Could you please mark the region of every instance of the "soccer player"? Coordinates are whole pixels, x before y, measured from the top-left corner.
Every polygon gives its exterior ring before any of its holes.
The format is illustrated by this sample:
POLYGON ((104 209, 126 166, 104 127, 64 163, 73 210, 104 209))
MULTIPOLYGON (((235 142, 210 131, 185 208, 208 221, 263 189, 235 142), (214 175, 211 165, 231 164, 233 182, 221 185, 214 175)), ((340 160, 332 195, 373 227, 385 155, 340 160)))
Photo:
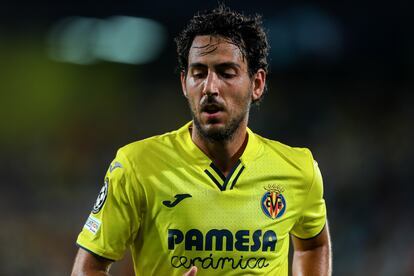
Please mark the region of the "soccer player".
POLYGON ((139 275, 242 275, 288 275, 288 254, 290 238, 294 249, 292 271, 294 275, 331 275, 331 252, 321 174, 309 150, 304 148, 295 148, 258 136, 247 127, 250 106, 262 99, 266 84, 268 44, 259 16, 246 16, 221 6, 213 10, 195 15, 176 39, 182 89, 192 113, 192 120, 178 130, 132 143, 120 149, 109 167, 101 191, 77 241, 79 248, 72 275, 107 275, 111 263, 122 258, 128 247, 133 257, 135 273, 139 275))

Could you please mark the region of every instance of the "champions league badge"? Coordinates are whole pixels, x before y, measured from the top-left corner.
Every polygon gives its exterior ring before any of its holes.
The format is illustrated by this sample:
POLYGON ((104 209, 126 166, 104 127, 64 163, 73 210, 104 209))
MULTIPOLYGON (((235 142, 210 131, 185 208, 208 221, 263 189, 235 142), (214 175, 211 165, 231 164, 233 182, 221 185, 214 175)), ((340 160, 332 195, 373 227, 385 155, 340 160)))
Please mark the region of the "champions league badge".
POLYGON ((261 206, 263 211, 266 216, 272 219, 276 219, 281 217, 285 212, 286 208, 286 202, 284 197, 282 194, 284 190, 281 186, 277 185, 267 185, 269 186, 263 188, 268 191, 263 195, 263 196, 261 200, 261 206))
POLYGON ((107 197, 108 191, 108 187, 109 179, 107 178, 105 178, 104 185, 101 189, 99 193, 95 203, 92 210, 92 213, 95 214, 99 212, 103 206, 107 197))

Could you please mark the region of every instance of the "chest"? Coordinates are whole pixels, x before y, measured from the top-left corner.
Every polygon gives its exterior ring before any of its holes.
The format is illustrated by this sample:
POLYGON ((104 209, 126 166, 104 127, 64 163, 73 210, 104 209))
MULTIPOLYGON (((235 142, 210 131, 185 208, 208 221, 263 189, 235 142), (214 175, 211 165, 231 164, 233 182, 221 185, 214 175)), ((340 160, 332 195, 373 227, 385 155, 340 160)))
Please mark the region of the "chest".
POLYGON ((245 167, 241 164, 233 173, 226 178, 212 169, 189 169, 171 168, 146 179, 145 188, 147 203, 144 222, 164 230, 171 229, 179 229, 183 234, 194 228, 205 235, 212 229, 228 230, 234 237, 238 231, 247 231, 250 235, 259 229, 263 234, 268 230, 272 230, 280 236, 286 236, 298 218, 306 192, 305 186, 302 179, 293 173, 284 171, 261 170, 256 167, 245 167))

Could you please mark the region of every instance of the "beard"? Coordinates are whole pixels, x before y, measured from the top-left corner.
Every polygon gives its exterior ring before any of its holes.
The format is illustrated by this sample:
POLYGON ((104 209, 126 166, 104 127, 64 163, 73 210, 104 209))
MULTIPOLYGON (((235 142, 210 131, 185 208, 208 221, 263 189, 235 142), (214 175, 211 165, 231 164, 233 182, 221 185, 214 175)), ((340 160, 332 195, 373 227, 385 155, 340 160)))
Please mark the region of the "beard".
MULTIPOLYGON (((230 118, 229 122, 226 123, 224 127, 211 129, 201 123, 194 109, 189 102, 190 108, 192 114, 192 118, 195 126, 202 137, 203 138, 211 142, 224 142, 231 141, 233 138, 235 133, 242 123, 247 117, 250 109, 250 98, 246 99, 244 106, 240 107, 241 112, 235 114, 230 118)), ((211 103, 210 99, 208 102, 211 103)))
POLYGON ((239 127, 242 122, 245 118, 246 113, 242 114, 242 113, 236 117, 232 118, 226 125, 224 128, 210 130, 203 127, 195 114, 192 114, 194 124, 201 136, 205 139, 211 142, 224 142, 232 140, 236 131, 239 127))

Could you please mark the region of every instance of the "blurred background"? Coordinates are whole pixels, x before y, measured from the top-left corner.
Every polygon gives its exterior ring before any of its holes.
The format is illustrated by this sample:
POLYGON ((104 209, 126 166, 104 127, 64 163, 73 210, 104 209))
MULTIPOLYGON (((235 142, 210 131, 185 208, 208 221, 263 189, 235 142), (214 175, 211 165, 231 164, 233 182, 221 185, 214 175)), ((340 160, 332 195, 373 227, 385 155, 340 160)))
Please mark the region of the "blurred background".
MULTIPOLYGON (((135 140, 178 128, 191 119, 177 75, 174 38, 196 11, 216 7, 216 1, 138 1, 108 2, 96 1, 24 2, 2 3, 0 10, 0 222, 0 275, 68 275, 77 249, 75 241, 102 185, 104 175, 118 148, 135 140)), ((269 89, 263 103, 252 111, 250 127, 259 134, 293 146, 305 146, 311 149, 323 172, 334 254, 334 275, 414 275, 414 202, 413 198, 414 160, 413 140, 414 43, 410 10, 407 5, 392 2, 332 1, 276 2, 260 1, 225 1, 227 5, 240 12, 262 14, 271 45, 269 89)), ((127 275, 128 260, 114 266, 114 275, 127 275)))

